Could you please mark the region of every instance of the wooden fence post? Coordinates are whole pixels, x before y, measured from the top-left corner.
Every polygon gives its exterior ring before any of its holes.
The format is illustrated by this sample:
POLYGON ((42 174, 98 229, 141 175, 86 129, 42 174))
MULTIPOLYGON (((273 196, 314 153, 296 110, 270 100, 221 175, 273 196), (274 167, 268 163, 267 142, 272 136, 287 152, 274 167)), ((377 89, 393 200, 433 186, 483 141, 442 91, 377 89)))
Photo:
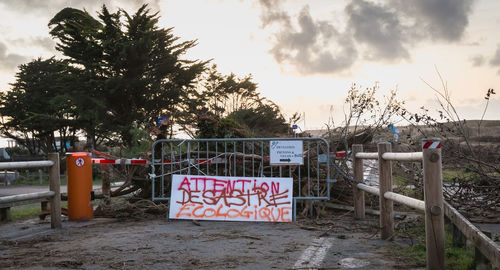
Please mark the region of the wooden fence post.
POLYGON ((54 192, 54 196, 50 200, 50 208, 51 224, 51 228, 61 228, 61 206, 60 183, 60 168, 59 153, 48 153, 48 159, 54 162, 54 165, 50 167, 49 172, 49 180, 50 190, 54 192))
POLYGON ((40 185, 44 184, 43 183, 43 173, 42 169, 38 169, 38 176, 40 185))
POLYGON ((393 205, 393 201, 385 198, 384 195, 387 191, 392 192, 392 162, 389 160, 384 160, 382 157, 383 154, 387 152, 391 152, 391 144, 387 142, 378 143, 378 151, 379 173, 379 178, 380 194, 379 198, 380 210, 380 217, 381 239, 385 240, 389 240, 393 238, 394 234, 394 222, 393 205))
POLYGON ((6 207, 4 208, 0 208, 0 222, 7 222, 11 221, 11 214, 10 207, 6 207))
POLYGON ((41 201, 41 210, 42 212, 48 210, 49 204, 49 202, 47 201, 41 201))
POLYGON ((441 149, 440 139, 434 138, 422 140, 423 162, 424 195, 425 207, 425 220, 426 242, 426 251, 427 265, 426 269, 444 269, 445 253, 444 214, 442 183, 442 172, 441 149))
POLYGON ((104 199, 105 204, 110 204, 111 200, 110 201, 111 196, 111 192, 110 175, 110 166, 107 164, 101 164, 101 170, 102 188, 102 192, 104 199))
POLYGON ((353 144, 352 147, 353 160, 354 180, 353 186, 354 204, 354 214, 356 219, 365 219, 365 204, 364 191, 357 188, 357 183, 363 183, 363 160, 355 157, 358 152, 363 152, 363 144, 353 144))

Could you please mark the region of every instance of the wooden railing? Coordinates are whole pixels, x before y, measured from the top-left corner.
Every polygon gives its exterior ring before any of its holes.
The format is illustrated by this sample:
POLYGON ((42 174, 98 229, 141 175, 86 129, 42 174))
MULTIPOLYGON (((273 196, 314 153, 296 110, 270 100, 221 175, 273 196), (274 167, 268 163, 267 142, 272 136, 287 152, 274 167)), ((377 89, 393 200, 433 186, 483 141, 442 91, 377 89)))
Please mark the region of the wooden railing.
POLYGON ((10 208, 15 205, 24 204, 42 201, 42 208, 45 201, 48 200, 50 204, 51 228, 61 228, 61 207, 60 184, 60 172, 59 153, 52 153, 48 155, 48 160, 38 161, 12 162, 0 162, 0 169, 38 168, 41 167, 49 167, 49 191, 8 196, 0 197, 0 219, 7 221, 10 220, 10 208))
POLYGON ((363 146, 358 144, 352 145, 354 178, 354 214, 357 219, 365 219, 365 208, 364 191, 379 196, 381 239, 388 240, 394 238, 394 218, 393 201, 400 203, 425 213, 426 251, 427 269, 444 269, 445 249, 444 216, 445 214, 456 228, 462 232, 491 263, 495 267, 500 267, 500 248, 490 239, 468 221, 452 207, 443 200, 441 145, 439 139, 424 139, 422 143, 422 152, 402 153, 391 152, 391 143, 383 142, 378 144, 378 153, 371 153, 363 152, 363 146), (392 192, 392 161, 418 161, 423 163, 424 201, 416 199, 392 192), (379 188, 363 184, 363 159, 377 159, 379 164, 379 188))

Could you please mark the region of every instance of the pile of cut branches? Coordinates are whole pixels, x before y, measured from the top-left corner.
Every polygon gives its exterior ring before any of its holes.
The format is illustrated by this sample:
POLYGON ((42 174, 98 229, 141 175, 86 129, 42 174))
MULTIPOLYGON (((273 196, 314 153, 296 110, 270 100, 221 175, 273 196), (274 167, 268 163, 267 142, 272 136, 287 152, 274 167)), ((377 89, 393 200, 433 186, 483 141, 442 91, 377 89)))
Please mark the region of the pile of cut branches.
POLYGON ((138 201, 127 200, 123 198, 116 198, 107 203, 103 201, 99 204, 94 213, 95 217, 102 217, 124 219, 143 220, 166 215, 168 208, 166 204, 162 204, 156 203, 150 200, 145 199, 137 200, 138 201))

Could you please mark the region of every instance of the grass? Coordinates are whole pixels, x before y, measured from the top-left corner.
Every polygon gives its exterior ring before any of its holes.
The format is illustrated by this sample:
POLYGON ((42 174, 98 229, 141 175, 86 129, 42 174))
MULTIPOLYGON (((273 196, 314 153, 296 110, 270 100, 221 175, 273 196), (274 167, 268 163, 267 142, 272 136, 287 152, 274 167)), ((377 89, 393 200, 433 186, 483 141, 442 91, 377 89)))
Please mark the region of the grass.
POLYGON ((405 176, 398 174, 393 174, 393 183, 394 185, 403 186, 407 185, 407 181, 408 182, 405 176))
MULTIPOLYGON (((416 240, 413 245, 408 246, 397 244, 389 245, 389 251, 394 254, 400 259, 404 261, 413 267, 426 267, 425 228, 423 218, 420 218, 416 225, 408 228, 398 230, 398 233, 416 240)), ((445 227, 445 263, 446 269, 455 270, 464 270, 473 269, 474 263, 474 254, 469 248, 454 246, 453 243, 451 229, 451 224, 447 224, 445 227)))
POLYGON ((40 203, 35 203, 37 204, 32 204, 14 207, 11 208, 11 217, 12 221, 16 221, 29 219, 35 217, 41 213, 41 208, 40 203))
MULTIPOLYGON (((21 173, 21 177, 14 181, 10 183, 10 185, 15 186, 48 186, 49 184, 48 174, 43 174, 42 177, 42 182, 40 182, 40 177, 39 179, 38 173, 30 173, 32 174, 21 173)), ((101 176, 97 175, 93 177, 93 185, 99 185, 102 183, 101 176)), ((67 185, 67 176, 65 175, 61 175, 60 177, 61 185, 67 185)))
POLYGON ((474 263, 474 256, 473 251, 465 247, 459 247, 453 245, 452 232, 451 234, 452 228, 452 224, 446 224, 445 231, 445 237, 446 257, 445 259, 446 269, 451 269, 462 270, 473 269, 474 263))
MULTIPOLYGON (((33 204, 28 204, 20 206, 16 206, 11 208, 11 217, 12 221, 17 221, 35 218, 41 213, 41 204, 39 203, 31 203, 33 204)), ((63 201, 62 203, 61 201, 61 207, 67 208, 67 201, 63 201)))
POLYGON ((461 180, 461 179, 470 180, 475 180, 479 179, 479 176, 475 173, 464 169, 458 170, 453 170, 447 169, 442 171, 442 176, 443 182, 452 182, 456 179, 461 180))

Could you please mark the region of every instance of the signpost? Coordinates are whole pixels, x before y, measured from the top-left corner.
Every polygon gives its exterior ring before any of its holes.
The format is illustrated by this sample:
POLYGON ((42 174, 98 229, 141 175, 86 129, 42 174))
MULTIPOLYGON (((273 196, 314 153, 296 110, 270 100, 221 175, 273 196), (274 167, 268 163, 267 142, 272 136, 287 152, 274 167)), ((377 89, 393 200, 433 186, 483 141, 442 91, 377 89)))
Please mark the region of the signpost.
POLYGON ((169 213, 169 218, 176 219, 214 220, 231 221, 253 221, 276 222, 292 222, 293 178, 238 177, 211 176, 197 175, 173 175, 169 213))
POLYGON ((296 141, 270 141, 270 163, 273 165, 303 165, 303 142, 298 140, 296 141))

